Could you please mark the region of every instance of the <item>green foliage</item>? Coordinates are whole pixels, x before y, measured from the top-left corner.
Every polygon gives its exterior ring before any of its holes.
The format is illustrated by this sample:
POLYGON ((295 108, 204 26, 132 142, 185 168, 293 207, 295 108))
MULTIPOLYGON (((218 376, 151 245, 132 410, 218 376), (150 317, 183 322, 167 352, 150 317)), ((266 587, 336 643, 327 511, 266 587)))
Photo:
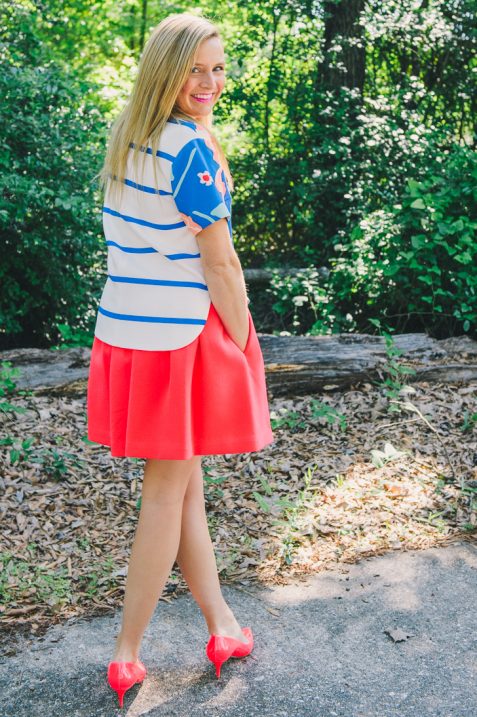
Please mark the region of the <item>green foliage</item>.
POLYGON ((286 427, 292 430, 299 428, 305 428, 307 423, 303 420, 303 416, 298 412, 289 410, 285 408, 281 408, 276 412, 272 410, 270 420, 272 429, 274 430, 278 428, 286 427))
POLYGON ((0 228, 5 256, 1 266, 0 347, 91 345, 95 313, 106 270, 99 197, 94 181, 104 155, 106 131, 131 89, 144 37, 170 12, 201 12, 218 23, 225 45, 228 68, 226 90, 214 112, 216 130, 227 152, 234 180, 234 243, 244 266, 305 267, 297 274, 273 277, 269 295, 274 329, 304 334, 367 330, 377 322, 399 331, 426 330, 439 337, 464 332, 476 336, 475 223, 475 41, 473 0, 431 0, 427 3, 369 0, 356 23, 338 23, 345 4, 329 3, 324 8, 307 0, 265 0, 261 3, 207 1, 197 9, 182 1, 167 6, 157 0, 106 0, 93 6, 83 0, 12 0, 0 7, 0 76, 2 136, 0 154, 0 228))
POLYGON ((17 385, 13 378, 17 378, 21 370, 17 367, 13 367, 12 361, 2 361, 0 367, 0 396, 3 397, 14 392, 17 385))
POLYGON ((61 336, 61 341, 55 346, 50 347, 58 350, 81 346, 87 346, 91 347, 93 342, 93 336, 91 331, 86 331, 82 329, 78 330, 75 330, 67 324, 57 324, 57 328, 61 336))
POLYGON ((71 468, 77 467, 81 468, 84 467, 84 462, 76 454, 57 448, 42 447, 37 450, 34 456, 30 458, 30 461, 41 465, 42 471, 47 477, 58 482, 66 479, 71 472, 71 468))
POLYGON ((278 500, 277 504, 282 510, 282 517, 272 522, 272 525, 281 526, 281 541, 279 554, 287 565, 294 563, 296 549, 302 544, 303 532, 303 518, 310 509, 316 499, 317 488, 313 489, 311 486, 316 469, 316 466, 310 466, 306 470, 303 476, 304 488, 298 492, 296 499, 293 502, 285 497, 278 500))
POLYGON ((100 565, 94 570, 92 570, 82 575, 78 576, 76 589, 84 593, 89 598, 94 597, 99 591, 101 584, 107 589, 116 585, 116 580, 113 571, 118 567, 113 558, 107 557, 102 560, 100 565))
POLYGON ((91 329, 94 316, 93 305, 102 280, 94 269, 102 254, 100 250, 101 225, 93 179, 99 165, 104 128, 100 113, 94 104, 91 87, 54 63, 34 33, 33 17, 25 5, 16 4, 11 10, 10 22, 19 21, 22 32, 2 36, 0 90, 3 99, 0 109, 0 121, 3 128, 0 159, 0 228, 3 244, 3 258, 0 270, 2 293, 0 304, 0 347, 23 345, 50 345, 57 337, 56 323, 68 323, 84 330, 91 329))
POLYGON ((413 392, 413 389, 405 383, 405 377, 415 375, 416 371, 411 367, 403 365, 398 358, 404 353, 395 344, 393 337, 388 333, 384 331, 383 336, 385 341, 386 351, 386 360, 380 368, 381 372, 384 376, 382 380, 377 384, 384 389, 384 394, 388 400, 388 409, 389 413, 401 411, 399 399, 403 394, 413 392))
POLYGON ((46 477, 56 481, 65 480, 71 472, 71 468, 84 468, 84 462, 76 454, 57 448, 43 447, 39 445, 34 437, 28 437, 21 439, 16 439, 11 436, 6 436, 0 439, 0 447, 4 446, 9 448, 8 452, 10 464, 15 465, 29 467, 33 464, 40 464, 42 472, 46 477))
MULTIPOLYGON (((66 567, 61 567, 53 571, 41 566, 32 564, 31 556, 24 560, 8 551, 0 553, 0 604, 7 605, 20 594, 27 590, 34 590, 35 598, 39 603, 46 603, 53 607, 71 600, 71 579, 68 575, 66 567)), ((36 550, 36 544, 30 544, 27 549, 33 554, 36 550)))
POLYGON ((285 276, 277 269, 272 269, 272 277, 269 286, 265 291, 275 299, 271 307, 278 315, 282 321, 284 326, 291 326, 293 333, 303 333, 311 324, 315 333, 326 333, 318 330, 318 326, 322 326, 321 315, 327 311, 322 307, 329 302, 329 296, 324 285, 324 280, 317 268, 312 266, 285 276))
POLYGON ((312 417, 317 418, 324 417, 329 424, 333 425, 338 422, 341 432, 346 432, 347 424, 346 416, 338 411, 336 409, 324 402, 319 401, 315 399, 311 399, 311 405, 312 417))
MULTIPOLYGON (((12 464, 29 461, 34 451, 32 445, 35 439, 30 437, 22 440, 17 443, 13 442, 11 443, 12 447, 9 452, 10 463, 12 464)), ((2 439, 2 443, 12 441, 7 437, 6 439, 2 439)))
POLYGON ((17 406, 4 399, 6 399, 16 391, 17 384, 13 379, 19 376, 20 370, 18 367, 14 367, 11 361, 2 361, 0 365, 0 412, 7 413, 25 413, 27 409, 23 407, 17 406))
POLYGON ((336 324, 346 323, 345 312, 351 315, 353 328, 363 329, 370 317, 380 317, 401 330, 426 328, 433 334, 443 336, 464 332, 475 333, 477 314, 477 274, 472 270, 477 258, 477 194, 475 190, 477 174, 477 161, 475 153, 465 147, 455 146, 442 159, 440 168, 421 181, 409 179, 398 202, 387 209, 374 211, 355 226, 348 241, 336 247, 339 256, 331 261, 333 267, 330 274, 329 291, 335 302, 336 324))
POLYGON ((477 425, 477 412, 472 413, 466 410, 463 415, 463 419, 462 423, 460 427, 461 427, 462 432, 471 432, 477 425))

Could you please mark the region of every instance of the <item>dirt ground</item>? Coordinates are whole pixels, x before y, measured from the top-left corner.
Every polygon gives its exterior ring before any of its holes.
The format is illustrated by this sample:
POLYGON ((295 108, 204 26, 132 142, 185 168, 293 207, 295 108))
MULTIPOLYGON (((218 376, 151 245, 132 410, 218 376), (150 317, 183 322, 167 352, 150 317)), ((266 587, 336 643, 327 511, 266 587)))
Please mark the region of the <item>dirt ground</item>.
MULTIPOLYGON (((352 388, 291 399, 271 399, 270 406, 275 441, 260 452, 202 457, 208 517, 222 583, 284 584, 295 578, 391 551, 421 549, 450 543, 458 538, 475 540, 477 525, 477 384, 434 385, 414 384, 403 388, 393 400, 383 385, 362 384, 352 388)), ((21 413, 13 411, 2 413, 1 467, 2 575, 0 579, 0 635, 22 627, 39 635, 48 626, 71 617, 112 613, 121 603, 130 548, 138 515, 143 459, 112 458, 107 447, 90 443, 86 437, 86 396, 28 395, 8 399, 21 413)), ((176 565, 161 598, 167 602, 188 590, 176 565)))

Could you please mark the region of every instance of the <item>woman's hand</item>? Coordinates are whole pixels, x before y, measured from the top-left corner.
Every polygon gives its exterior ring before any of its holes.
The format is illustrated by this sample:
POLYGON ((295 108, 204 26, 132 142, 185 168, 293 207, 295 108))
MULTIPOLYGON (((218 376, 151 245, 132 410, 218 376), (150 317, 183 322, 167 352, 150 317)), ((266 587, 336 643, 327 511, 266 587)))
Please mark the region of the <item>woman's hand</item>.
POLYGON ((200 232, 196 236, 200 252, 204 275, 212 302, 229 336, 241 351, 245 350, 249 336, 249 319, 248 300, 243 272, 240 262, 231 241, 226 218, 218 220, 200 232))
POLYGON ((238 347, 243 354, 247 345, 250 331, 248 315, 248 309, 247 311, 247 326, 246 333, 241 332, 240 335, 233 335, 228 331, 230 337, 238 347))

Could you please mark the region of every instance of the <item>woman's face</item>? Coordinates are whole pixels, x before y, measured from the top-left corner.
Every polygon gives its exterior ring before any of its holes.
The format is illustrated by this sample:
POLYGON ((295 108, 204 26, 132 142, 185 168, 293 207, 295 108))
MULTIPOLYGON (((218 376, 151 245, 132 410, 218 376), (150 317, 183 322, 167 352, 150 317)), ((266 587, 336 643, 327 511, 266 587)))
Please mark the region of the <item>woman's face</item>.
POLYGON ((185 113, 199 121, 211 112, 222 92, 225 82, 225 65, 224 52, 220 38, 213 37, 201 42, 194 58, 194 64, 189 75, 189 78, 183 86, 176 100, 177 106, 185 113))

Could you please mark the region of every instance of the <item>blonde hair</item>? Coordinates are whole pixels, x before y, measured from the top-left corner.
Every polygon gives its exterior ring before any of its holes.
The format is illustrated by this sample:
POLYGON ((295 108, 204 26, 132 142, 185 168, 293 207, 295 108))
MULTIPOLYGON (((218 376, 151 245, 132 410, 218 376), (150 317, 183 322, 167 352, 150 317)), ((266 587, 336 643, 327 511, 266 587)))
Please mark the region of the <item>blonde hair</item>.
MULTIPOLYGON (((103 166, 99 174, 101 187, 106 193, 109 179, 120 179, 109 183, 109 190, 123 192, 130 143, 134 143, 133 166, 137 169, 140 152, 142 155, 142 170, 144 171, 145 152, 141 152, 141 147, 151 146, 153 158, 158 150, 161 133, 170 117, 197 122, 177 107, 176 98, 189 76, 197 49, 202 41, 220 35, 217 27, 206 18, 186 13, 169 15, 155 27, 142 53, 135 82, 128 102, 112 125, 108 146, 103 166)), ((233 183, 226 157, 212 130, 212 116, 208 115, 199 123, 208 130, 217 149, 221 163, 232 191, 233 183)), ((157 189, 156 162, 153 162, 154 174, 157 189)))

